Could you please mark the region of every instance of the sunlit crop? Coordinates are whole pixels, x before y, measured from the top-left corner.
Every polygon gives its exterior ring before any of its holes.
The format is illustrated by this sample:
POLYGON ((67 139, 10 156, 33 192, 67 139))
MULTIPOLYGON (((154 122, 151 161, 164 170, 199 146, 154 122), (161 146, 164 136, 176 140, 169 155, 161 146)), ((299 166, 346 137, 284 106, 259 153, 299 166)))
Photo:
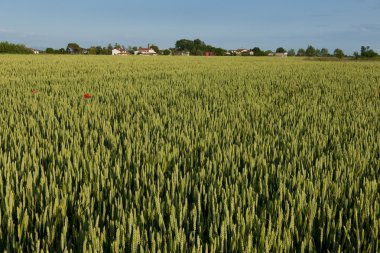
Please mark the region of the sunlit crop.
POLYGON ((316 62, 297 59, 262 59, 253 57, 162 57, 58 56, 4 56, 0 57, 0 252, 67 252, 96 251, 111 252, 375 252, 380 250, 380 62, 316 62))

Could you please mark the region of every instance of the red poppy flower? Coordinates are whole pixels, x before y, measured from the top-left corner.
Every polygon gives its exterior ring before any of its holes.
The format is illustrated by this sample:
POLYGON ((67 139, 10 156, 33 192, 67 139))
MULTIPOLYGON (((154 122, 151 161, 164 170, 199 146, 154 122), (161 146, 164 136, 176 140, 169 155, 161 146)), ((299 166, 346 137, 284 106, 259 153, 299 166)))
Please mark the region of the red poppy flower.
POLYGON ((33 91, 32 89, 32 94, 36 94, 40 92, 39 91, 34 89, 33 91))
POLYGON ((86 99, 87 99, 91 98, 91 94, 87 93, 86 93, 82 96, 86 99))

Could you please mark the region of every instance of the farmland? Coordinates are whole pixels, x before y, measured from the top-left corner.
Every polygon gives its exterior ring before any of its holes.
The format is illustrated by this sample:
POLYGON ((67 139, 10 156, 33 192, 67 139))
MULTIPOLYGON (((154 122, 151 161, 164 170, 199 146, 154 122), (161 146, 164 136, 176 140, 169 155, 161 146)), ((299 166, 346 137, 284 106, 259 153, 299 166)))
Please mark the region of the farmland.
POLYGON ((304 252, 374 252, 380 249, 380 62, 320 62, 291 59, 240 57, 119 57, 97 56, 18 56, 0 55, 0 252, 26 251, 75 252, 97 251, 114 252, 304 252))

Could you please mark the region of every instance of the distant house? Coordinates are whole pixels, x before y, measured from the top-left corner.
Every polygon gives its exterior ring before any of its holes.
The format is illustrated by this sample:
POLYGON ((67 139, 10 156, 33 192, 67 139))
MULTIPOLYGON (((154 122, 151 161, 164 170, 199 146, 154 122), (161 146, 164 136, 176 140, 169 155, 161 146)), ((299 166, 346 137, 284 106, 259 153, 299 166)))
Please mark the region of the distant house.
POLYGON ((253 56, 254 54, 254 52, 250 50, 243 50, 245 51, 241 52, 241 55, 244 56, 253 56))
POLYGON ((282 53, 275 53, 275 56, 278 57, 287 57, 288 53, 286 52, 282 53))
POLYGON ((34 49, 32 49, 32 50, 34 54, 39 54, 39 51, 34 49))
POLYGON ((182 56, 190 56, 190 52, 188 51, 183 51, 179 54, 182 56))
POLYGON ((273 56, 275 55, 271 52, 267 54, 269 55, 267 56, 273 56))
POLYGON ((141 47, 136 51, 133 53, 136 55, 157 55, 157 53, 151 48, 141 48, 141 47))
POLYGON ((202 54, 205 56, 215 56, 215 53, 214 52, 206 51, 202 54))
POLYGON ((190 56, 190 52, 186 50, 184 51, 176 51, 172 52, 172 55, 175 56, 190 56))
POLYGON ((250 50, 246 49, 238 49, 234 50, 231 50, 229 53, 229 55, 244 56, 253 56, 254 54, 254 52, 250 50))
POLYGON ((116 48, 112 50, 112 55, 129 55, 129 52, 126 50, 122 48, 116 48))

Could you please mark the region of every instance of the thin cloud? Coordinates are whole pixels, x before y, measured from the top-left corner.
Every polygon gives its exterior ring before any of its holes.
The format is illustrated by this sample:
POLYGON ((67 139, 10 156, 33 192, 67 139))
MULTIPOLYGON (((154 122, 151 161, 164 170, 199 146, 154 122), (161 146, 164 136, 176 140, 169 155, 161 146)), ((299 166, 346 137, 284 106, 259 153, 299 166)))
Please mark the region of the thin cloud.
POLYGON ((380 24, 364 24, 357 26, 356 29, 362 31, 362 32, 375 33, 380 33, 380 24))
POLYGON ((15 32, 16 31, 11 31, 7 29, 0 27, 0 33, 7 34, 7 33, 11 34, 15 32))
POLYGON ((331 16, 331 14, 324 13, 321 13, 317 14, 312 14, 311 17, 318 18, 326 18, 331 16))
POLYGON ((40 36, 42 35, 32 32, 21 32, 14 30, 7 29, 3 28, 0 27, 0 34, 4 35, 13 36, 21 38, 26 38, 40 36))

